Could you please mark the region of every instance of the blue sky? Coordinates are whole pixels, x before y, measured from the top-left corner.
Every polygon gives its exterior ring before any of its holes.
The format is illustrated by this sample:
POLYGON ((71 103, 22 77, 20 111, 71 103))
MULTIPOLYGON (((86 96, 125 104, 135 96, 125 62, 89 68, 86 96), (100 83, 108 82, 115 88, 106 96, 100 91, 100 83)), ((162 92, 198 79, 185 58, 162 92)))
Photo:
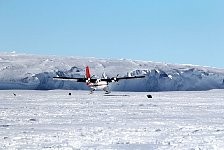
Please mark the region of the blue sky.
POLYGON ((120 59, 121 58, 171 63, 192 64, 224 68, 224 1, 220 0, 78 0, 40 0, 36 1, 26 0, 0 0, 0 51, 15 51, 18 53, 25 53, 45 55, 70 56, 77 56, 120 59))

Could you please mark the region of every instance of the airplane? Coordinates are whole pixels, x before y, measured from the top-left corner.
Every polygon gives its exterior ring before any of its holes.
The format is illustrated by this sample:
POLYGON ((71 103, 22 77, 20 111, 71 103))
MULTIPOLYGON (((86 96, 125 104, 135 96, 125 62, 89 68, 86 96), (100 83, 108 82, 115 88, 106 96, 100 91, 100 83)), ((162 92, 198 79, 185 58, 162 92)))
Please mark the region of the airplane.
POLYGON ((82 82, 86 83, 87 86, 91 88, 90 94, 92 94, 96 89, 100 89, 105 91, 107 95, 108 94, 110 93, 108 86, 109 83, 114 82, 118 82, 119 80, 130 79, 143 78, 146 76, 139 76, 123 77, 118 77, 118 74, 117 77, 107 78, 94 78, 93 79, 94 75, 92 76, 90 75, 90 71, 88 66, 86 66, 86 73, 84 78, 76 77, 62 77, 56 76, 58 77, 53 77, 53 79, 60 80, 73 80, 77 82, 82 82))

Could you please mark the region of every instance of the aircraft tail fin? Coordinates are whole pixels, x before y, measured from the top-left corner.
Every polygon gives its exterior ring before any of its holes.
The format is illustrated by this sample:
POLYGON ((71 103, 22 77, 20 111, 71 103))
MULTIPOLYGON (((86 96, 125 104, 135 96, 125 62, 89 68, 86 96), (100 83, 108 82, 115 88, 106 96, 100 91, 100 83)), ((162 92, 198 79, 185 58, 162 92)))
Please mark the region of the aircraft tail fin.
POLYGON ((89 78, 91 78, 89 68, 90 67, 86 66, 86 76, 87 80, 89 78))

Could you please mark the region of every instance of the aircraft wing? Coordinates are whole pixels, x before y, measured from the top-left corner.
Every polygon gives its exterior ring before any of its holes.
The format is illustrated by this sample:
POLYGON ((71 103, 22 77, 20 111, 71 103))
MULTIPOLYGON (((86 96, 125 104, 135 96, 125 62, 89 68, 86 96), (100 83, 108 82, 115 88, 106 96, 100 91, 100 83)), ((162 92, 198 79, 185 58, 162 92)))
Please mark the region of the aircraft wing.
POLYGON ((130 79, 143 78, 146 76, 132 76, 130 77, 115 77, 107 79, 101 79, 101 81, 114 82, 118 82, 119 80, 130 79))
POLYGON ((53 77, 54 80, 70 80, 70 81, 72 80, 78 82, 96 82, 97 80, 109 82, 118 82, 119 80, 134 79, 139 78, 143 78, 146 76, 133 76, 129 77, 114 77, 106 79, 102 78, 103 79, 94 79, 90 78, 90 79, 84 77, 84 78, 67 77, 53 77))
POLYGON ((118 80, 127 79, 131 79, 140 78, 144 78, 146 76, 132 76, 130 77, 121 77, 117 78, 118 80))
POLYGON ((72 80, 78 82, 86 82, 91 81, 89 82, 94 82, 98 79, 88 79, 84 77, 85 78, 81 78, 67 77, 53 77, 54 80, 70 80, 71 81, 72 80))

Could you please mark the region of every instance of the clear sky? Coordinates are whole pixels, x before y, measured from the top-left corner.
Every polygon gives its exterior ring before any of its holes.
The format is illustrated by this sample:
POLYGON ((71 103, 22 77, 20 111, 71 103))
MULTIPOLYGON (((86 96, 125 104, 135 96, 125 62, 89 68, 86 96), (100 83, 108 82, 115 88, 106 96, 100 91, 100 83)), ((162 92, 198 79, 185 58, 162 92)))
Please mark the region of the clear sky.
POLYGON ((23 53, 47 55, 68 56, 78 56, 104 58, 113 58, 118 59, 122 58, 138 60, 145 60, 170 63, 191 64, 224 68, 224 0, 0 0, 0 51, 15 51, 18 53, 23 53))

